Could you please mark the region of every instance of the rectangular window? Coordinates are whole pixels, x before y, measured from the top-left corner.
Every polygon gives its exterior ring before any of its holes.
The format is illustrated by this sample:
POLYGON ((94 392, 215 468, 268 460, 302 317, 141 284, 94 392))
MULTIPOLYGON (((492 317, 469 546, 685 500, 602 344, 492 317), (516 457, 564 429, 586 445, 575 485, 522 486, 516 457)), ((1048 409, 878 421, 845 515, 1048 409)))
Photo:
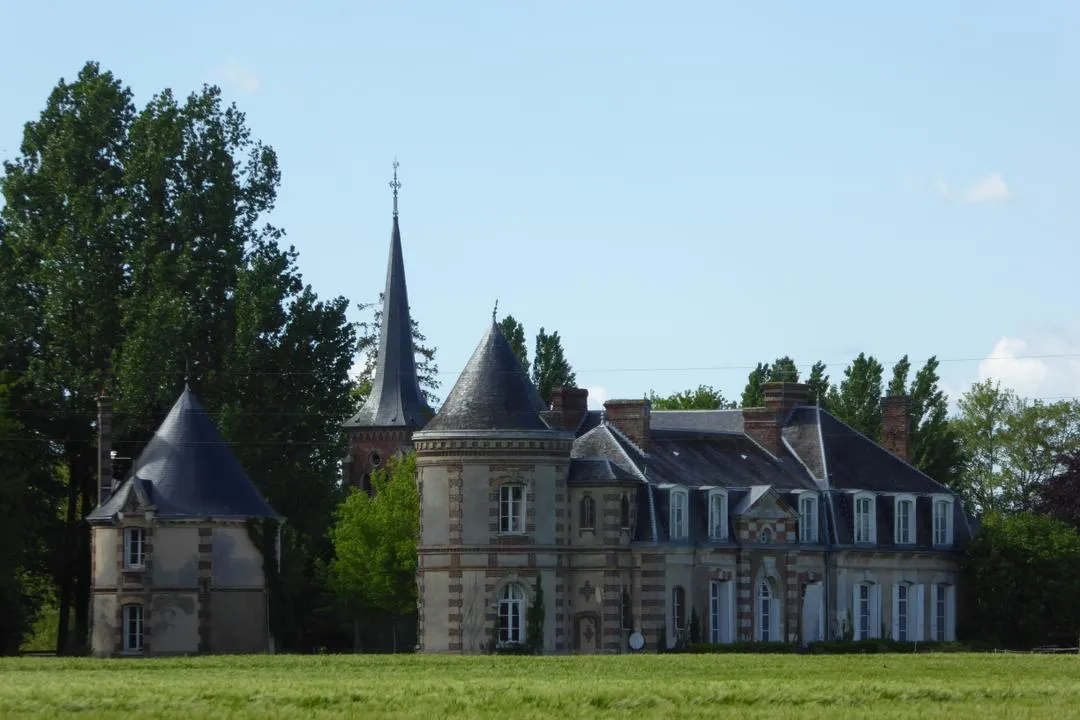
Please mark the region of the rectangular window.
POLYGON ((687 530, 686 524, 687 516, 687 493, 684 491, 676 491, 671 493, 671 511, 670 515, 671 521, 671 539, 676 540, 685 539, 687 530))
POLYGON ((625 631, 631 631, 633 627, 632 605, 630 591, 624 586, 621 592, 621 606, 622 626, 625 631))
POLYGON ((139 527, 125 528, 124 537, 124 567, 127 569, 142 569, 145 565, 145 538, 146 532, 144 528, 139 527))
POLYGON ((855 543, 873 543, 873 523, 874 503, 873 499, 863 497, 856 500, 856 508, 855 517, 856 523, 855 543))
POLYGON ((901 642, 908 642, 908 595, 909 589, 907 585, 899 585, 897 588, 897 621, 898 631, 897 640, 901 642))
POLYGON ((804 495, 800 500, 799 504, 800 512, 799 518, 800 530, 800 539, 802 543, 818 543, 817 518, 817 499, 809 495, 804 495))
POLYGON ((675 629, 680 631, 686 628, 685 595, 684 587, 677 586, 673 589, 672 600, 673 624, 675 629))
POLYGON ((524 487, 516 485, 503 485, 500 489, 500 533, 520 533, 524 531, 523 514, 523 503, 524 487))
POLYGON ((870 587, 864 584, 859 586, 858 599, 858 622, 859 632, 858 639, 866 639, 870 637, 871 621, 871 610, 870 587))
POLYGON ((709 504, 710 510, 709 514, 710 522, 710 527, 709 531, 710 539, 717 540, 725 540, 727 537, 727 525, 726 494, 719 492, 709 494, 709 504))
POLYGON ((896 512, 896 527, 895 531, 897 544, 911 544, 913 540, 914 501, 907 499, 902 499, 897 501, 896 512))
POLYGON ((125 652, 141 652, 143 641, 143 607, 140 605, 126 605, 123 609, 123 635, 124 639, 123 646, 125 652))
POLYGON ((937 546, 948 546, 952 544, 951 531, 951 503, 945 500, 934 500, 934 507, 933 516, 934 544, 937 546))

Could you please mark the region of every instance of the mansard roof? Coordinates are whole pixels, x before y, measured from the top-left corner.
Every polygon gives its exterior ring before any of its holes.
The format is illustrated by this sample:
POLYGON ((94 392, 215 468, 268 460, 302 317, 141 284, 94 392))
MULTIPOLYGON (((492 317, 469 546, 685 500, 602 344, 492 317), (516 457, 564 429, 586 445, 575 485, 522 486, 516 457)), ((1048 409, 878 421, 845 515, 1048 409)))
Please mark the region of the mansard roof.
POLYGON ((279 517, 273 508, 264 500, 191 390, 186 387, 150 441, 135 461, 129 475, 112 496, 88 515, 88 521, 106 522, 123 510, 132 494, 154 508, 155 516, 163 519, 279 517))
POLYGON ((394 213, 389 256, 383 302, 377 363, 371 391, 359 412, 344 425, 347 427, 423 427, 433 414, 420 388, 416 365, 398 216, 394 213))
POLYGON ((535 387, 524 371, 520 363, 498 325, 494 320, 474 352, 440 410, 426 427, 425 431, 504 430, 517 431, 540 431, 549 430, 539 414, 547 409, 535 387))

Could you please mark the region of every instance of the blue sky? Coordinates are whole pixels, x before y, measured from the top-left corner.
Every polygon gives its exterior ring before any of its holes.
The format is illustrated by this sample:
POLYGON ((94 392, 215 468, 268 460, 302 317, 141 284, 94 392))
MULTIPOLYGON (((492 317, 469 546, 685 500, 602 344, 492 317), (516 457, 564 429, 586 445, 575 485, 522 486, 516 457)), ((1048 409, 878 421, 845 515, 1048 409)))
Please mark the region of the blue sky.
POLYGON ((559 330, 580 383, 599 397, 639 397, 650 388, 665 393, 706 382, 737 396, 753 363, 789 353, 804 367, 822 358, 836 377, 859 350, 888 361, 939 355, 945 387, 955 394, 980 377, 996 376, 1031 397, 1080 396, 1080 300, 1077 289, 1080 165, 1078 71, 1080 4, 1073 2, 614 2, 344 2, 30 3, 0 0, 4 102, 0 104, 0 158, 16 153, 23 122, 37 117, 52 86, 93 58, 127 82, 140 104, 166 86, 181 94, 214 82, 246 112, 254 134, 278 150, 284 180, 272 221, 288 230, 306 278, 321 295, 371 301, 383 283, 390 219, 389 169, 395 154, 401 162, 403 238, 413 312, 438 350, 446 394, 486 327, 495 299, 533 334, 539 325, 559 330))

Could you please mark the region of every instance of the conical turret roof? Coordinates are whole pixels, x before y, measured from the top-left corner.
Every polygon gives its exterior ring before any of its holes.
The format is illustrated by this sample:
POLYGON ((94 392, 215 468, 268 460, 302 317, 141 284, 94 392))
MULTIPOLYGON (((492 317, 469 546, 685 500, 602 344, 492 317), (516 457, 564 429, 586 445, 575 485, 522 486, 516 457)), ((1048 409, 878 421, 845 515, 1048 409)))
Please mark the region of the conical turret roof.
POLYGON ((427 426, 424 431, 497 430, 549 430, 540 415, 546 408, 537 390, 525 372, 497 323, 493 322, 474 352, 440 410, 427 426))
POLYGON ((133 491, 155 508, 155 515, 160 518, 212 517, 217 518, 279 517, 272 507, 264 500, 191 390, 186 387, 153 437, 135 461, 131 473, 112 496, 89 515, 88 520, 109 520, 123 508, 133 491))
POLYGON ((416 367, 405 275, 399 221, 396 211, 393 218, 392 234, 383 302, 377 363, 371 391, 360 411, 346 423, 345 427, 387 427, 404 426, 416 428, 423 427, 433 414, 420 388, 416 367))

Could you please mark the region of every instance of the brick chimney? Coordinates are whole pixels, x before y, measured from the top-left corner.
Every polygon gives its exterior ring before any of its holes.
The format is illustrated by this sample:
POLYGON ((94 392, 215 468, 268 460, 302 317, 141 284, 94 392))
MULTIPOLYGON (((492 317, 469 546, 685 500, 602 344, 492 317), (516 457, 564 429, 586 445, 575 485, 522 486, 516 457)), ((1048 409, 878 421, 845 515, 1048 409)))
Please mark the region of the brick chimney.
POLYGON ((553 390, 550 410, 548 415, 550 419, 549 423, 568 431, 572 431, 577 429, 588 409, 588 390, 584 388, 558 387, 553 390))
POLYGON ((639 400, 609 400, 604 403, 604 417, 606 421, 615 426, 636 445, 647 452, 650 424, 651 402, 644 399, 639 400))
POLYGON ((783 424, 796 406, 806 405, 809 394, 809 386, 797 383, 775 382, 763 385, 765 407, 743 409, 744 431, 773 454, 779 457, 782 453, 781 431, 783 424))
POLYGON ((99 487, 99 504, 106 502, 113 492, 112 439, 112 422, 113 418, 111 398, 107 397, 107 393, 104 389, 97 400, 98 408, 98 465, 99 487))
POLYGON ((882 443, 883 447, 905 461, 910 461, 910 429, 911 397, 906 395, 888 396, 881 398, 882 418, 882 443))

